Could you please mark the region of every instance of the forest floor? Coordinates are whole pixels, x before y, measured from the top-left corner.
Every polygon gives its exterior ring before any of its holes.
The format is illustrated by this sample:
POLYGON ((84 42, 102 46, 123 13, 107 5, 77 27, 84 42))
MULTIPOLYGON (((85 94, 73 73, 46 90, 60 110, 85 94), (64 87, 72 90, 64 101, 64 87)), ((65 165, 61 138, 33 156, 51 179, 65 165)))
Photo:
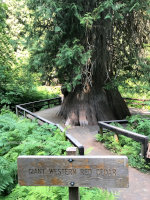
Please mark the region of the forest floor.
MULTIPOLYGON (((150 198, 150 175, 142 173, 134 168, 130 167, 129 168, 129 188, 119 189, 109 189, 109 191, 115 192, 119 193, 117 195, 117 199, 120 200, 149 200, 150 198)), ((85 154, 87 151, 88 155, 114 155, 113 153, 106 149, 102 143, 98 142, 97 142, 95 137, 99 130, 99 126, 87 126, 83 127, 77 126, 73 126, 75 127, 67 127, 67 131, 83 145, 85 149, 85 154)), ((61 106, 58 106, 53 108, 44 110, 42 111, 36 112, 37 115, 42 117, 50 121, 65 127, 64 122, 64 120, 57 115, 59 111, 60 107, 61 106)), ((130 110, 132 114, 150 115, 150 112, 143 110, 135 108, 131 108, 130 110)))

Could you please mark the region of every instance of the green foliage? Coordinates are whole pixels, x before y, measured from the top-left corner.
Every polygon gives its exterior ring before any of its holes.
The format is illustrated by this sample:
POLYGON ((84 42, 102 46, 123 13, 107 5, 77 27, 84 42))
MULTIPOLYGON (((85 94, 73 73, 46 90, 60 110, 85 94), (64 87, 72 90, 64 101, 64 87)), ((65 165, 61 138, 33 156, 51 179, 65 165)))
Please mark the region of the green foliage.
MULTIPOLYGON (((19 187, 18 184, 11 194, 3 199, 4 200, 10 200, 14 199, 27 200, 49 200, 47 199, 54 200, 68 200, 68 188, 64 187, 24 187, 19 187)), ((90 199, 97 200, 114 200, 115 198, 113 194, 105 190, 101 190, 96 188, 89 189, 91 188, 80 188, 80 199, 83 200, 92 200, 90 199)), ((0 200, 2 199, 1 197, 0 200)))
POLYGON ((130 127, 128 128, 134 132, 141 133, 139 134, 145 135, 149 137, 149 141, 150 139, 150 122, 149 118, 143 118, 145 117, 138 115, 134 115, 136 116, 133 116, 129 118, 127 118, 129 123, 128 127, 130 127))
POLYGON ((17 181, 17 168, 16 163, 18 155, 61 155, 65 153, 66 148, 70 146, 70 144, 65 138, 65 134, 55 127, 51 125, 44 124, 43 126, 38 126, 37 122, 31 122, 27 119, 23 119, 19 118, 14 114, 9 111, 2 110, 2 114, 0 116, 0 157, 1 163, 0 174, 1 176, 0 183, 3 183, 0 188, 0 194, 7 194, 11 192, 15 185, 17 181), (6 169, 6 165, 9 166, 6 169))
POLYGON ((15 53, 15 48, 12 42, 12 36, 9 25, 8 20, 10 13, 8 10, 8 5, 7 7, 5 3, 0 3, 0 32, 0 84, 0 108, 4 105, 16 104, 17 103, 21 101, 21 97, 23 100, 25 90, 27 94, 28 89, 32 87, 33 82, 31 80, 31 74, 30 76, 26 68, 24 66, 22 62, 21 64, 21 68, 17 62, 17 61, 15 53))
POLYGON ((12 65, 14 60, 13 57, 13 52, 12 47, 10 43, 10 39, 8 33, 7 35, 8 29, 6 21, 6 14, 7 8, 6 4, 2 3, 0 3, 0 84, 0 104, 9 103, 9 100, 6 98, 5 97, 6 92, 10 93, 9 92, 8 90, 7 92, 8 84, 11 85, 12 81, 11 66, 12 65))
MULTIPOLYGON (((56 187, 21 187, 18 185, 16 185, 17 181, 17 167, 16 160, 19 155, 63 155, 67 147, 71 145, 68 141, 65 140, 65 134, 55 127, 51 125, 44 124, 43 126, 38 126, 36 122, 31 122, 27 119, 23 119, 19 118, 14 114, 8 110, 2 109, 0 117, 0 161, 1 165, 0 166, 0 200, 19 199, 26 200, 30 199, 37 200, 45 200, 49 199, 54 200, 68 200, 68 188, 56 187)), ((108 192, 99 189, 95 189, 81 188, 80 190, 81 200, 86 198, 87 200, 94 199, 102 199, 111 200, 115 199, 114 195, 108 192)))
POLYGON ((112 200, 116 199, 113 193, 110 193, 106 190, 101 190, 97 188, 81 188, 80 191, 81 200, 86 200, 84 199, 89 200, 93 200, 91 199, 96 200, 112 200))
POLYGON ((16 183, 14 180, 16 179, 16 164, 12 162, 10 162, 6 159, 0 156, 0 164, 1 162, 0 169, 0 195, 5 189, 5 192, 6 194, 11 192, 11 190, 15 187, 16 183))
POLYGON ((79 41, 74 39, 73 44, 69 44, 69 42, 65 43, 59 50, 58 54, 56 56, 56 63, 58 72, 58 76, 60 83, 65 83, 64 86, 70 92, 76 87, 74 86, 81 84, 81 76, 83 68, 86 64, 87 61, 90 57, 90 51, 86 52, 85 51, 84 47, 82 45, 78 44, 79 41), (72 72, 73 70, 73 74, 72 72), (63 77, 62 75, 63 73, 63 77))
MULTIPOLYGON (((128 79, 127 82, 126 80, 128 87, 127 87, 125 83, 125 85, 121 85, 119 86, 119 90, 122 96, 127 98, 144 99, 142 100, 146 99, 146 100, 150 99, 150 93, 148 85, 146 78, 145 81, 147 82, 140 81, 136 82, 132 82, 134 81, 128 79)), ((143 108, 147 110, 149 110, 150 108, 150 104, 149 100, 147 103, 147 101, 143 102, 142 101, 128 100, 130 101, 126 101, 128 102, 128 106, 131 107, 139 108, 143 108), (139 103, 137 104, 132 104, 132 102, 135 103, 139 103), (141 105, 144 103, 146 105, 141 105)))
MULTIPOLYGON (((114 152, 118 154, 125 155, 127 155, 129 160, 129 164, 133 167, 134 167, 144 172, 150 171, 150 161, 147 161, 140 157, 141 149, 141 145, 140 143, 135 141, 132 139, 122 135, 118 135, 119 141, 116 140, 114 136, 116 134, 115 133, 107 131, 103 135, 99 134, 96 137, 98 141, 103 142, 106 147, 107 148, 114 152)), ((149 137, 150 140, 150 120, 142 116, 134 115, 136 116, 128 117, 128 120, 129 122, 126 128, 127 129, 137 133, 145 135, 149 137)), ((122 128, 120 124, 115 124, 115 126, 118 126, 122 128)))
MULTIPOLYGON (((103 71, 99 62, 102 64, 103 61, 97 61, 100 59, 102 52, 104 53, 103 58, 106 62, 107 67, 105 80, 104 84, 110 87, 113 85, 117 86, 121 84, 127 86, 126 79, 134 80, 135 82, 142 80, 145 84, 147 80, 146 86, 148 90, 149 84, 149 61, 148 56, 143 53, 144 47, 148 45, 149 24, 148 17, 149 0, 129 1, 108 0, 102 1, 98 0, 92 1, 78 1, 68 0, 64 2, 60 0, 52 1, 46 1, 28 0, 27 4, 32 14, 32 20, 30 33, 31 51, 30 61, 31 71, 39 71, 43 74, 48 75, 52 78, 58 78, 59 80, 69 92, 74 90, 75 85, 83 85, 87 83, 95 82, 94 72, 95 68, 99 68, 99 71, 103 71), (102 46, 100 39, 104 41, 102 46)), ((144 84, 139 86, 145 87, 144 84)))
POLYGON ((29 71, 30 68, 29 63, 29 58, 30 54, 28 50, 28 43, 27 39, 29 24, 32 23, 32 18, 30 17, 30 13, 25 1, 13 0, 15 1, 7 0, 4 3, 0 3, 0 46, 0 107, 1 109, 5 105, 10 105, 13 110, 15 105, 18 104, 41 99, 54 97, 58 94, 57 90, 55 94, 52 92, 46 92, 46 90, 38 90, 34 82, 39 83, 40 77, 40 73, 32 75, 29 71))
POLYGON ((6 20, 7 7, 6 4, 0 2, 0 45, 1 43, 0 48, 0 70, 4 65, 6 66, 10 66, 12 63, 12 48, 10 44, 9 39, 10 39, 7 33, 8 30, 6 20))

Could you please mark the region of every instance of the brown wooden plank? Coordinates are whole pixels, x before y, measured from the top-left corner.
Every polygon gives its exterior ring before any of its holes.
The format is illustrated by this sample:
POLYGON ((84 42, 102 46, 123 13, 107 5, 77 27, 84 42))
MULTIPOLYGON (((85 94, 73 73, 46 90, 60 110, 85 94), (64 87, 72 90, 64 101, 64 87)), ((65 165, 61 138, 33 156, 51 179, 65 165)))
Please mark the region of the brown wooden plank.
POLYGON ((121 188, 128 187, 128 160, 126 156, 18 156, 18 181, 20 185, 33 186, 55 186, 90 187, 113 188, 121 188))

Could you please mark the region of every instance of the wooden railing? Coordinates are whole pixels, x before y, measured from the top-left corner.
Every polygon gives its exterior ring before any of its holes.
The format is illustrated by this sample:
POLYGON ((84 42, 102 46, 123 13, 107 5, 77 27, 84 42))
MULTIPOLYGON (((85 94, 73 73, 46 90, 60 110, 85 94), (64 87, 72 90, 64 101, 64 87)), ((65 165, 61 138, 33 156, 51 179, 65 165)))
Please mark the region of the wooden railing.
POLYGON ((129 137, 135 140, 136 141, 141 143, 141 156, 145 158, 146 158, 148 147, 148 141, 149 141, 147 136, 142 135, 131 131, 126 130, 122 128, 121 128, 108 124, 114 122, 120 123, 124 124, 122 123, 126 123, 129 121, 125 120, 114 120, 112 121, 99 121, 98 124, 100 128, 100 133, 103 134, 103 128, 104 128, 108 130, 112 131, 118 134, 125 135, 123 136, 129 137))
POLYGON ((39 111, 40 109, 44 107, 46 110, 46 108, 50 108, 61 104, 62 100, 61 101, 61 97, 55 97, 57 98, 48 99, 37 101, 26 103, 18 105, 29 110, 33 112, 39 111))
POLYGON ((16 113, 17 115, 21 115, 27 118, 33 119, 37 119, 39 124, 44 123, 50 124, 54 126, 55 126, 61 130, 61 131, 66 133, 66 137, 76 148, 77 146, 80 155, 84 155, 84 146, 66 131, 63 127, 58 124, 56 124, 44 118, 39 116, 34 113, 33 112, 37 111, 43 107, 44 106, 52 107, 61 104, 61 97, 56 97, 58 98, 49 99, 38 101, 31 102, 29 103, 21 104, 16 106, 16 113), (31 110, 33 111, 31 113, 30 109, 31 110), (30 110, 28 110, 29 108, 30 110))
POLYGON ((146 105, 150 105, 150 99, 148 100, 149 99, 144 99, 130 98, 124 98, 124 100, 125 100, 127 104, 140 105, 142 106, 146 105), (134 101, 139 101, 137 102, 132 102, 134 101))
MULTIPOLYGON (((29 118, 29 116, 33 116, 31 117, 38 119, 39 122, 46 123, 56 126, 62 131, 64 132, 65 131, 63 127, 62 127, 58 124, 56 124, 37 115, 34 112, 38 111, 44 107, 46 110, 46 108, 50 108, 61 104, 61 97, 59 97, 55 98, 37 101, 21 104, 16 106, 16 114, 18 115, 22 115, 25 117, 29 118)), ((126 123, 129 121, 125 120, 114 120, 110 121, 99 121, 98 124, 102 134, 102 128, 105 128, 114 132, 118 134, 121 134, 131 138, 138 142, 140 142, 142 145, 141 152, 141 156, 145 158, 148 147, 148 137, 146 136, 122 129, 115 126, 109 125, 110 123, 115 122, 122 123, 126 123)), ((79 153, 80 155, 84 155, 84 149, 83 145, 78 142, 77 140, 66 131, 66 135, 67 139, 79 149, 79 153)), ((150 100, 137 99, 127 98, 123 98, 126 100, 135 100, 145 102, 150 100)))

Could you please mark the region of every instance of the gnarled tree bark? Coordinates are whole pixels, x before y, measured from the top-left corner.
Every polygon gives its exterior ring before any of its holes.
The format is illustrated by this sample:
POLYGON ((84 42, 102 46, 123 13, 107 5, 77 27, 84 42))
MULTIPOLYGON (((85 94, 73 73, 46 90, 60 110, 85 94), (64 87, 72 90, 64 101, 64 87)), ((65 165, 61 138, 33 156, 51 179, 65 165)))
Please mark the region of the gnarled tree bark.
POLYGON ((92 88, 88 91, 84 92, 85 91, 81 91, 81 87, 77 87, 75 91, 70 93, 66 96, 65 97, 59 114, 65 118, 66 120, 66 125, 82 125, 80 126, 89 125, 93 125, 97 124, 98 121, 119 119, 123 119, 128 115, 130 115, 130 113, 126 105, 126 104, 120 94, 117 90, 105 90, 101 88, 92 88))
MULTIPOLYGON (((112 56, 113 46, 113 22, 109 19, 105 20, 106 13, 102 12, 99 20, 95 21, 91 29, 86 31, 84 35, 81 36, 80 40, 82 44, 86 50, 92 50, 93 53, 89 63, 87 63, 88 67, 88 71, 82 71, 82 85, 76 87, 73 91, 69 93, 65 93, 63 103, 59 114, 66 119, 66 125, 92 125, 97 124, 97 121, 103 120, 107 120, 122 119, 131 114, 130 113, 125 103, 118 90, 113 88, 108 90, 104 89, 106 84, 110 82, 113 75, 113 60, 112 56)), ((96 0, 92 1, 88 1, 84 5, 86 12, 90 12, 96 5, 96 0)))

